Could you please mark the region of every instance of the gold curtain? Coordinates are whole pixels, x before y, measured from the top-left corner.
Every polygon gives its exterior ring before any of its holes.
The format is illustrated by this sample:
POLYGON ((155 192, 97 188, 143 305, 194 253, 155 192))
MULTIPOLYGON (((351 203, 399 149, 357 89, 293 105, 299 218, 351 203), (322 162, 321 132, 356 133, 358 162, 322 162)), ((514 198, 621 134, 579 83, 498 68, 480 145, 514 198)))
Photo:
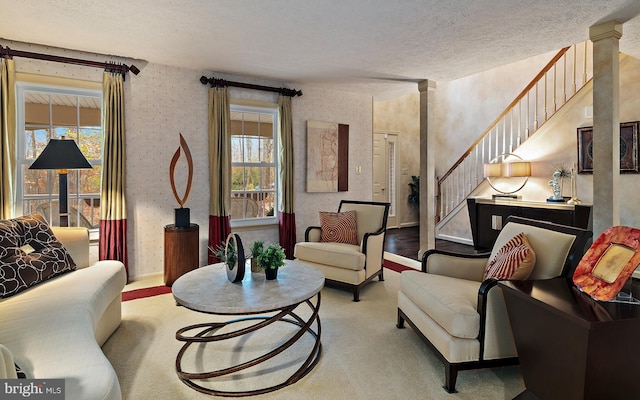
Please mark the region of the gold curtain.
POLYGON ((295 166, 294 161, 294 151, 291 104, 291 97, 279 95, 279 107, 280 124, 278 146, 279 156, 279 188, 280 198, 278 207, 279 229, 279 240, 280 244, 285 250, 288 259, 292 259, 296 240, 296 228, 294 208, 294 170, 295 166))
POLYGON ((0 63, 0 175, 0 219, 7 219, 13 217, 13 210, 15 195, 16 157, 15 151, 16 145, 16 121, 15 76, 15 65, 13 60, 1 58, 0 63))
POLYGON ((100 237, 99 244, 99 256, 101 260, 107 259, 118 260, 124 263, 128 274, 127 259, 127 239, 126 190, 126 166, 125 162, 126 154, 125 106, 124 101, 124 78, 122 74, 109 72, 103 72, 103 102, 102 117, 103 141, 101 203, 100 237))
MULTIPOLYGON (((209 249, 214 248, 224 241, 230 232, 231 157, 230 108, 230 98, 228 88, 222 88, 214 87, 209 90, 209 118, 208 123, 209 145, 209 168, 210 190, 209 223, 209 249)), ((210 264, 216 260, 210 250, 207 256, 210 264)))

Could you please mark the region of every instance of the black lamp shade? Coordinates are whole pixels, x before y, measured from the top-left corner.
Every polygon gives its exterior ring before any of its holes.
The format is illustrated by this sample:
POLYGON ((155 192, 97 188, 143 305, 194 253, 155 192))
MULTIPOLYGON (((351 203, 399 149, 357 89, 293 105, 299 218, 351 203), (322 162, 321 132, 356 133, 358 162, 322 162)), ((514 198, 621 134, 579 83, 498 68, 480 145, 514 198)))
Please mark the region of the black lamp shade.
POLYGON ((59 206, 60 226, 68 226, 68 202, 67 169, 88 169, 92 168, 91 164, 87 161, 74 140, 65 140, 63 136, 63 139, 51 139, 40 155, 29 168, 39 170, 59 170, 59 206))
POLYGON ((39 156, 29 168, 30 169, 48 170, 51 169, 88 169, 92 168, 91 164, 87 161, 74 140, 56 139, 50 139, 47 145, 39 156))

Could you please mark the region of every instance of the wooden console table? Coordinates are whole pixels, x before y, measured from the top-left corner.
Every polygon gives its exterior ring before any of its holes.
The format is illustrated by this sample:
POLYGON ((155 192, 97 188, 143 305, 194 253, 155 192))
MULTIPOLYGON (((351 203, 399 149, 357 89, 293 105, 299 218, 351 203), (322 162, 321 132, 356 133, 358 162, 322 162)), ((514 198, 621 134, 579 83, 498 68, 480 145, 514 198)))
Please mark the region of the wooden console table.
POLYGON ((164 226, 164 281, 167 286, 171 286, 176 279, 187 272, 199 267, 199 226, 191 223, 189 228, 176 228, 174 224, 164 226))
POLYGON ((570 280, 562 278, 539 281, 503 281, 498 284, 502 287, 520 362, 521 370, 527 390, 516 399, 570 400, 575 399, 627 399, 640 393, 640 380, 634 363, 640 351, 640 305, 595 301, 585 294, 578 291, 570 280))
POLYGON ((592 230, 591 205, 570 205, 563 203, 537 202, 506 199, 495 199, 471 197, 467 199, 467 204, 471 227, 474 249, 479 250, 491 250, 499 232, 509 216, 513 215, 531 219, 542 220, 585 229, 592 230))

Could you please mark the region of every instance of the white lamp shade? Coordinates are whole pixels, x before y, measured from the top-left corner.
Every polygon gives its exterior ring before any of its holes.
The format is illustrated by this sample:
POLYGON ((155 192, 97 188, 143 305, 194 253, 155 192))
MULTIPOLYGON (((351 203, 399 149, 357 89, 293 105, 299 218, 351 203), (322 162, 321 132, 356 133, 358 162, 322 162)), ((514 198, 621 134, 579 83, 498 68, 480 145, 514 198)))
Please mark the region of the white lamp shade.
POLYGON ((504 176, 509 177, 527 177, 531 176, 531 166, 529 162, 513 162, 504 164, 505 168, 505 172, 504 176))
POLYGON ((487 177, 499 177, 503 176, 502 171, 502 163, 492 163, 488 164, 484 164, 484 176, 487 177))

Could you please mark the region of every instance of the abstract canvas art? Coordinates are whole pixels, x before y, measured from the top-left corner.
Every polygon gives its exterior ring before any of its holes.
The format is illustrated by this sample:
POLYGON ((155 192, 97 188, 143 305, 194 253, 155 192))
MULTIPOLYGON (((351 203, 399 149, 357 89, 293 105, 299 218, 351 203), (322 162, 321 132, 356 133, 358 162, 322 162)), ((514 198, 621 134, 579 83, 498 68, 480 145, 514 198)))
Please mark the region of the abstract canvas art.
POLYGON ((335 122, 309 121, 307 123, 307 192, 335 192, 348 190, 348 125, 340 124, 335 122))

